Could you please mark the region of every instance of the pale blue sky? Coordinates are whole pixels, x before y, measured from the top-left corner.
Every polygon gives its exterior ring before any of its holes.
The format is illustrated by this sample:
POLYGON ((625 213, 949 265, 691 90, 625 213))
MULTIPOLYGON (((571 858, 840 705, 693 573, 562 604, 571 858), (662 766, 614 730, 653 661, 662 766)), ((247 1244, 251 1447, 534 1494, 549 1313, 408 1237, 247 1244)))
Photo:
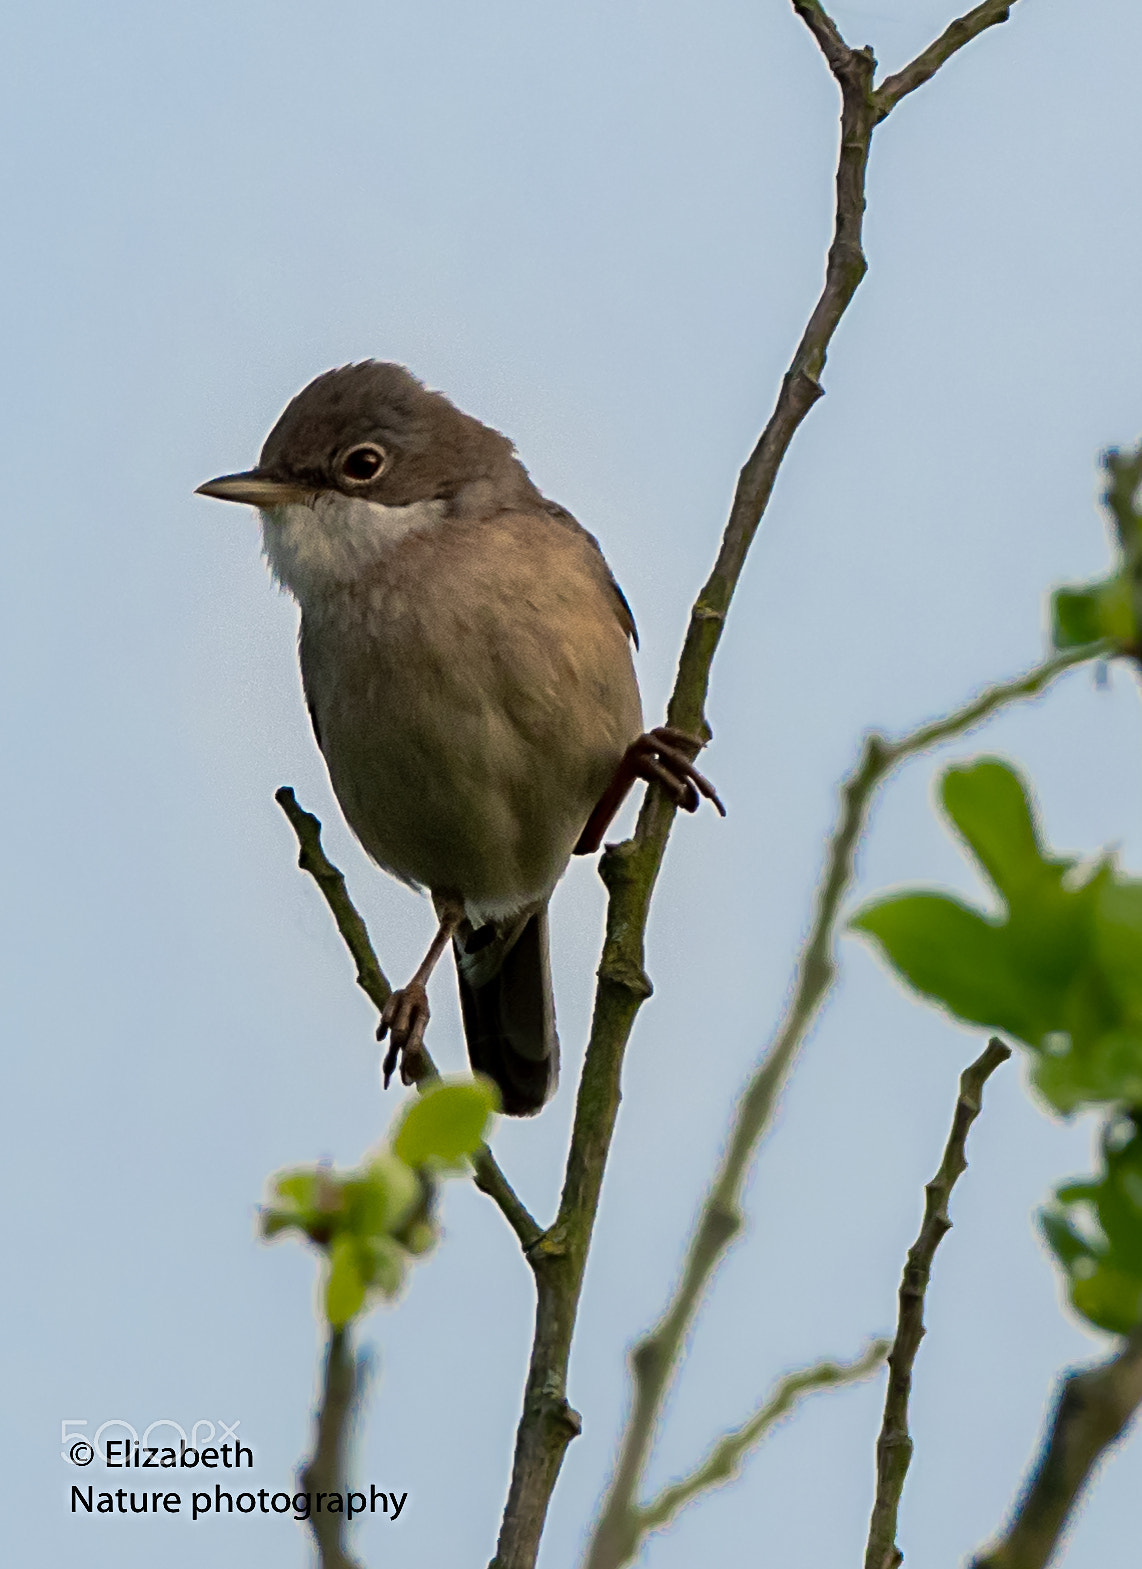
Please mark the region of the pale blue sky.
MULTIPOLYGON (((205 0, 195 6, 43 0, 2 20, 5 418, 4 793, 6 1066, 5 1533, 14 1562, 228 1569, 305 1564, 308 1542, 283 1521, 73 1520, 59 1421, 239 1420, 263 1486, 285 1488, 306 1445, 316 1355, 311 1258, 294 1244, 256 1245, 252 1217, 270 1171, 320 1156, 355 1162, 396 1110, 378 1091, 372 1018, 271 798, 285 781, 321 816, 393 976, 411 969, 431 927, 428 907, 371 868, 339 822, 299 697, 292 607, 269 585, 252 516, 192 496, 201 479, 248 464, 286 399, 320 369, 366 355, 400 360, 514 439, 539 484, 599 535, 640 621, 646 710, 661 711, 689 604, 709 565, 732 488, 819 286, 830 213, 837 99, 824 65, 786 0, 604 4, 205 0)), ((840 776, 869 724, 905 728, 1040 656, 1046 587, 1105 568, 1096 454, 1142 430, 1138 83, 1142 14, 1132 0, 1020 0, 1012 21, 975 44, 878 132, 870 179, 869 276, 836 339, 820 404, 795 444, 743 582, 714 675, 708 765, 731 810, 678 824, 650 933, 648 967, 658 989, 638 1022, 570 1382, 586 1431, 569 1452, 541 1563, 572 1566, 603 1482, 626 1396, 623 1351, 659 1311, 731 1105, 785 997, 840 776)), ((784 1370, 822 1354, 847 1356, 891 1324, 899 1270, 975 1038, 906 1000, 862 948, 845 943, 841 985, 806 1052, 750 1187, 749 1225, 718 1278, 653 1468, 656 1481, 685 1466, 784 1370)), ((937 1270, 915 1395, 917 1454, 900 1528, 909 1569, 958 1564, 998 1523, 1026 1466, 1056 1369, 1099 1348, 1066 1314, 1030 1218, 1053 1182, 1088 1167, 1089 1129, 1052 1123, 1027 1100, 1020 1062, 995 1079, 937 1270)), ((378 1360, 358 1474, 411 1496, 400 1522, 362 1531, 364 1561, 420 1569, 487 1563, 502 1505, 531 1316, 531 1288, 513 1240, 486 1199, 458 1184, 446 1202, 447 1239, 399 1306, 367 1322, 378 1360)), ((770 1560, 798 1569, 860 1562, 882 1390, 875 1384, 807 1406, 746 1469, 648 1550, 652 1569, 770 1560)), ((1009 752, 1034 778, 1054 843, 1141 861, 1138 692, 1118 673, 1103 692, 1084 673, 960 747, 1009 752)), ((555 902, 553 942, 566 1079, 542 1118, 497 1133, 503 1164, 540 1217, 551 1214, 566 1139, 603 906, 591 866, 576 864, 555 902)), ((933 763, 914 766, 883 795, 861 862, 861 888, 932 879, 979 891, 928 805, 933 763)), ((1136 1441, 1109 1464, 1064 1560, 1069 1569, 1120 1563, 1138 1531, 1142 1452, 1136 1441)), ((839 23, 893 70, 951 18, 950 0, 836 4, 839 23)), ((450 982, 440 977, 431 1044, 445 1066, 463 1060, 450 982)))

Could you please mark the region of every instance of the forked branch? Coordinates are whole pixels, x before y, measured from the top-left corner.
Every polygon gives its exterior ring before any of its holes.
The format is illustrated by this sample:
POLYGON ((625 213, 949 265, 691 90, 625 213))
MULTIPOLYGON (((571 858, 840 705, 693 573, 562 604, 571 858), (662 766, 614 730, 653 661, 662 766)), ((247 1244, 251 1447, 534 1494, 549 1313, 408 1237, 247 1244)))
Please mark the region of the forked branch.
MULTIPOLYGON (((600 870, 609 891, 606 938, 559 1214, 547 1237, 530 1253, 537 1281, 536 1327, 510 1487, 493 1569, 533 1569, 552 1491, 568 1444, 579 1424, 566 1400, 566 1375, 584 1269, 619 1102, 622 1061, 637 1012, 651 989, 644 968, 644 939, 650 904, 674 816, 674 806, 653 786, 648 792, 632 840, 605 855, 600 870)), ((862 242, 867 163, 874 129, 891 107, 873 98, 874 59, 870 50, 851 50, 818 0, 793 0, 794 8, 818 42, 841 89, 841 121, 833 234, 822 291, 781 384, 774 409, 741 472, 715 565, 692 610, 667 715, 668 724, 695 736, 709 737, 704 710, 712 663, 745 560, 769 501, 781 463, 798 428, 822 393, 820 382, 832 338, 867 269, 862 242)), ((961 46, 952 42, 937 65, 961 46)))
POLYGON ((666 1395, 675 1375, 685 1340, 712 1274, 741 1226, 741 1195, 755 1152, 770 1122, 778 1094, 833 982, 837 968, 834 953, 841 908, 852 882, 855 853, 877 788, 903 762, 974 727, 1008 704, 1037 695, 1064 671, 1111 652, 1104 644, 1059 653, 1021 677, 991 687, 957 711, 922 726, 893 742, 874 734, 867 736, 858 764, 842 786, 840 815, 828 847, 812 924, 795 975, 790 1003, 771 1045, 739 1099, 729 1144, 699 1217, 674 1295, 657 1326, 632 1354, 633 1401, 612 1482, 588 1557, 588 1569, 614 1569, 627 1561, 632 1525, 638 1514, 637 1498, 666 1395))
MULTIPOLYGON (((566 1375, 586 1260, 618 1108, 623 1057, 639 1007, 651 991, 643 966, 646 919, 676 809, 661 790, 649 788, 632 840, 604 854, 600 870, 609 891, 606 937, 560 1206, 554 1225, 542 1234, 492 1163, 487 1184, 524 1245, 537 1284, 536 1324, 511 1481, 493 1569, 532 1569, 565 1448, 580 1426, 566 1398, 566 1375)), ((668 712, 669 725, 708 738, 704 709, 711 667, 737 583, 792 438, 822 392, 820 380, 834 334, 867 269, 862 242, 867 163, 874 129, 899 99, 923 82, 984 27, 1003 19, 1010 7, 979 6, 901 72, 874 91, 875 61, 869 49, 851 50, 818 0, 791 0, 796 11, 817 40, 842 91, 834 230, 821 293, 780 387, 772 414, 743 467, 713 571, 693 607, 668 712)), ((797 1005, 741 1108, 732 1159, 744 1169, 784 1074, 832 976, 828 921, 806 957, 797 1005)), ((847 841, 836 841, 821 912, 833 919, 869 793, 897 754, 870 740, 861 778, 849 783, 858 809, 847 841)), ((314 872, 358 964, 358 982, 375 1000, 386 980, 362 963, 358 933, 342 920, 339 889, 314 872)), ((723 1214, 708 1210, 715 1245, 700 1262, 704 1280, 736 1225, 736 1198, 723 1214)))
POLYGON ((924 85, 951 57, 986 29, 1008 20, 1015 0, 985 0, 971 11, 953 21, 941 35, 899 72, 888 77, 876 90, 874 97, 882 116, 890 112, 902 98, 924 85))
POLYGON ((632 1523, 631 1558, 644 1537, 668 1525, 687 1505, 736 1476, 749 1453, 758 1446, 782 1418, 791 1413, 809 1393, 846 1386, 866 1378, 881 1366, 889 1349, 889 1342, 875 1339, 858 1359, 850 1363, 822 1362, 782 1378, 771 1395, 742 1426, 722 1436, 689 1476, 667 1487, 638 1510, 632 1523))

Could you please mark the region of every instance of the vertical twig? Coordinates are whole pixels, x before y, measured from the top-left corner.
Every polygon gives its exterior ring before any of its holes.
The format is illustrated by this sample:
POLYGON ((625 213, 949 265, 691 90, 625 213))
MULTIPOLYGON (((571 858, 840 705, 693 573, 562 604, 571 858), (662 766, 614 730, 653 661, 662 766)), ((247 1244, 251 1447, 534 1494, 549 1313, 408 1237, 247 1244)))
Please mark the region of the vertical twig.
POLYGON ((967 1168, 966 1142, 969 1131, 981 1110, 983 1086, 995 1069, 1012 1055, 1009 1047, 993 1037, 979 1058, 962 1073, 952 1126, 939 1170, 925 1190, 925 1211, 919 1235, 908 1254, 899 1291, 898 1329, 888 1358, 889 1374, 883 1421, 877 1447, 877 1485, 865 1558, 865 1569, 897 1569, 904 1559, 896 1543, 898 1511, 913 1448, 908 1426, 908 1408, 914 1363, 925 1331, 923 1320, 924 1301, 936 1248, 952 1225, 947 1208, 954 1184, 967 1168))
POLYGON ((346 1440, 358 1394, 359 1366, 352 1349, 348 1328, 332 1328, 330 1332, 325 1361, 322 1395, 317 1415, 315 1449, 312 1457, 300 1472, 301 1487, 311 1498, 309 1522, 316 1543, 321 1569, 361 1569, 359 1562, 347 1552, 344 1541, 345 1514, 316 1509, 314 1500, 317 1493, 344 1493, 346 1440))
MULTIPOLYGON (((638 1009, 652 990, 644 970, 644 939, 649 907, 674 815, 673 804, 654 788, 649 790, 632 840, 605 855, 600 870, 609 891, 606 937, 559 1213, 547 1237, 530 1252, 537 1288, 536 1326, 508 1496, 494 1562, 496 1569, 533 1569, 551 1495, 567 1445, 579 1430, 579 1419, 566 1400, 566 1375, 584 1269, 619 1103, 622 1060, 638 1009)), ((773 414, 741 473, 716 564, 693 609, 668 710, 668 723, 697 736, 709 736, 703 712, 711 665, 745 558, 769 499, 782 460, 795 433, 822 392, 819 382, 830 340, 867 267, 860 244, 867 156, 877 113, 870 100, 874 62, 869 51, 845 51, 841 146, 838 163, 836 223, 823 290, 782 383, 773 414)))
POLYGON ((791 1001, 773 1042, 737 1104, 730 1139, 692 1237, 677 1288, 660 1322, 632 1353, 633 1402, 608 1494, 587 1557, 587 1569, 617 1569, 634 1555, 640 1535, 640 1511, 637 1498, 665 1396, 674 1375, 687 1334, 712 1273, 742 1223, 740 1199, 748 1168, 791 1064, 834 979, 836 925, 840 904, 851 881, 855 851, 875 789, 885 773, 888 747, 881 737, 869 736, 855 770, 843 785, 840 815, 828 847, 825 870, 810 932, 797 972, 791 1001))

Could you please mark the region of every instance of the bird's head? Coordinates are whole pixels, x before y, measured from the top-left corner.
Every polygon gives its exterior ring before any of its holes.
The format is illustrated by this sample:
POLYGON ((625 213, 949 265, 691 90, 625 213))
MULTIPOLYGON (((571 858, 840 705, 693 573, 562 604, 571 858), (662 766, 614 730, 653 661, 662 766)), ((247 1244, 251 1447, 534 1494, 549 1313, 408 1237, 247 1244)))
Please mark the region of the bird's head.
POLYGON ((525 502, 536 494, 508 438, 457 409, 444 395, 428 390, 403 366, 370 360, 327 371, 294 396, 267 437, 255 469, 210 479, 196 493, 254 506, 262 513, 266 553, 278 579, 301 600, 362 574, 410 531, 434 528, 453 515, 474 515, 525 502))

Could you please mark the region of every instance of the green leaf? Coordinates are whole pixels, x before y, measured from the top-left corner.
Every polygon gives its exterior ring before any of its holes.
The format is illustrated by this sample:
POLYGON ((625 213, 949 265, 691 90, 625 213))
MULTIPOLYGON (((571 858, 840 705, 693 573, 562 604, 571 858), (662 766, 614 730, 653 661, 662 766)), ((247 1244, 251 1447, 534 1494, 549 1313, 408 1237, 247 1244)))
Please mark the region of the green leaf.
POLYGON ((327 1236, 331 1230, 330 1206, 337 1208, 338 1196, 327 1169, 310 1167, 285 1172, 272 1181, 271 1192, 282 1203, 266 1206, 261 1213, 261 1232, 269 1239, 286 1229, 297 1228, 316 1240, 315 1233, 327 1236))
POLYGON ((316 1170, 308 1169, 301 1169, 287 1173, 275 1182, 275 1190, 278 1196, 289 1201, 297 1210, 308 1210, 315 1207, 318 1181, 316 1170))
POLYGON ((1100 959, 1126 1021, 1142 1027, 1142 881, 1108 878, 1100 890, 1095 912, 1096 940, 1100 959))
POLYGON ((406 1111, 398 1125, 393 1148, 384 1149, 354 1171, 337 1172, 324 1165, 283 1172, 271 1181, 273 1200, 261 1213, 261 1231, 268 1239, 288 1229, 300 1230, 329 1256, 324 1298, 329 1323, 342 1326, 364 1309, 372 1293, 392 1297, 400 1291, 413 1258, 427 1253, 439 1238, 434 1219, 436 1172, 454 1166, 478 1147, 490 1115, 498 1104, 498 1092, 489 1079, 477 1078, 433 1086, 406 1111))
POLYGON ((436 1228, 428 1221, 418 1220, 408 1227, 401 1238, 402 1245, 412 1256, 421 1256, 430 1251, 437 1241, 438 1235, 436 1228))
POLYGON ((941 791, 947 813, 1006 905, 1003 918, 988 917, 949 897, 925 893, 904 893, 871 903, 859 912, 851 926, 874 937, 903 980, 968 1023, 1009 1032, 1034 1049, 1033 1084, 1055 1109, 1067 1115, 1088 1103, 1142 1104, 1142 883, 1120 875, 1109 856, 1084 868, 1075 858, 1053 856, 1044 848, 1028 789, 1016 771, 997 759, 984 759, 946 772, 941 791))
POLYGON ((1142 1280, 1109 1268, 1103 1268, 1087 1279, 1074 1279, 1071 1288, 1071 1302, 1076 1311, 1097 1327, 1116 1334, 1128 1334, 1142 1322, 1142 1280))
POLYGON ((1040 1224, 1050 1247, 1068 1273, 1079 1259, 1087 1257, 1089 1244, 1073 1230, 1064 1213, 1056 1209, 1046 1209, 1040 1213, 1040 1224))
POLYGON ((1086 1010, 1099 1008, 1100 987, 1082 973, 1089 967, 1094 938, 1094 921, 1100 882, 1104 872, 1100 869, 1088 882, 1067 886, 1060 876, 1050 875, 1035 885, 1011 892, 1006 927, 1011 959, 1037 993, 1046 1028, 1069 1028, 1081 1034, 1078 1021, 1066 1018, 1067 1007, 1076 1003, 1086 1010), (1085 985, 1087 994, 1084 1002, 1074 990, 1085 985))
POLYGON ((1137 1113, 1114 1121, 1103 1135, 1103 1174, 1097 1179, 1062 1184, 1039 1219, 1043 1232, 1066 1276, 1073 1308, 1097 1327, 1122 1335, 1142 1324, 1142 1138, 1137 1113))
POLYGON ((1118 1102, 1142 1105, 1142 1033, 1110 1030, 1076 1039, 1066 1035, 1048 1039, 1048 1054, 1040 1057, 1033 1067, 1033 1079, 1040 1091, 1061 1112, 1068 1114, 1085 1105, 1118 1102))
POLYGON ((342 1327, 361 1310, 365 1300, 366 1282, 361 1271, 358 1245, 352 1237, 341 1235, 334 1239, 330 1249, 330 1265, 325 1294, 326 1314, 331 1326, 342 1327))
POLYGON ((949 768, 944 775, 940 792, 945 810, 998 890, 1007 899, 1028 887, 1048 881, 1057 882, 1066 863, 1057 868, 1045 860, 1039 844, 1031 805, 1021 778, 1009 765, 996 758, 985 758, 964 766, 949 768))
POLYGON ((393 1141, 393 1152, 400 1160, 415 1168, 434 1162, 451 1165, 474 1153, 482 1141, 489 1117, 499 1106, 498 1092, 492 1081, 481 1076, 460 1081, 442 1082, 428 1090, 409 1106, 393 1141))
POLYGON ((1036 1042, 1042 1025, 1037 996, 1013 965, 1003 929, 957 900, 943 895, 919 893, 896 895, 863 907, 849 925, 875 938, 892 964, 909 984, 968 1022, 1007 1030, 1029 1043, 1036 1042))
POLYGON ((262 1236, 268 1240, 276 1236, 285 1230, 299 1226, 298 1217, 292 1213, 265 1207, 260 1212, 259 1223, 262 1236))
POLYGON ((1058 650, 1083 646, 1106 639, 1125 644, 1135 642, 1135 631, 1129 584, 1124 573, 1082 586, 1062 588, 1052 595, 1052 642, 1058 650))
POLYGON ((397 1242, 390 1237, 371 1238, 366 1245, 365 1250, 368 1260, 368 1283, 390 1298, 396 1296, 404 1282, 408 1259, 407 1251, 397 1242))
POLYGON ((421 1202, 421 1186, 416 1174, 405 1162, 388 1152, 384 1152, 369 1163, 361 1176, 346 1181, 343 1186, 346 1229, 361 1237, 395 1231, 421 1202))

